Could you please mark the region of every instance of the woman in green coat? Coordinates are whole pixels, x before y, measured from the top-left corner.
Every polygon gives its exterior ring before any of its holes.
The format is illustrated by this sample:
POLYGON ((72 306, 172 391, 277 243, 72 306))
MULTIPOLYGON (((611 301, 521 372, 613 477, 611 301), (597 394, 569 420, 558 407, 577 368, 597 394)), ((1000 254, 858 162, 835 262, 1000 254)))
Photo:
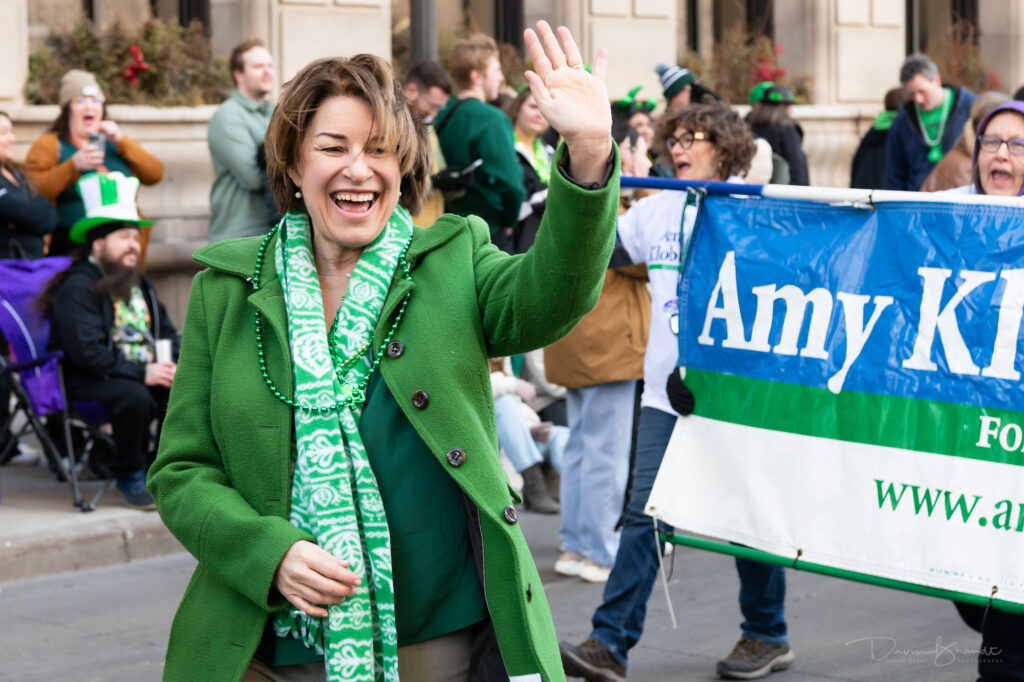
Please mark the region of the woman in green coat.
POLYGON ((493 248, 482 220, 444 216, 428 229, 413 228, 409 219, 425 194, 429 161, 424 136, 384 60, 368 55, 312 62, 286 86, 267 134, 268 176, 286 216, 268 236, 215 243, 195 255, 205 267, 192 286, 181 355, 157 457, 147 480, 164 522, 199 562, 173 623, 164 675, 169 680, 310 679, 361 680, 508 680, 519 682, 563 679, 553 624, 537 571, 516 520, 515 497, 500 468, 486 358, 519 353, 554 342, 594 305, 613 243, 619 160, 610 139, 603 49, 588 74, 570 33, 541 23, 525 36, 536 70, 525 74, 545 116, 566 140, 554 159, 548 210, 534 249, 514 258, 493 248))

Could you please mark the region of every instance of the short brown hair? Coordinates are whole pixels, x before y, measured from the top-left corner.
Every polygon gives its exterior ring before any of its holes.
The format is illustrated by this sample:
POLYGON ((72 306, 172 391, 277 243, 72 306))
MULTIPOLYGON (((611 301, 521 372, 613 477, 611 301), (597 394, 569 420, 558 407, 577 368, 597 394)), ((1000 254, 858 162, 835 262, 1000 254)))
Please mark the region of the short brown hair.
POLYGON ((257 47, 266 47, 260 38, 250 38, 235 46, 230 53, 229 62, 230 71, 233 79, 236 72, 244 72, 244 54, 250 50, 257 47))
POLYGON ((425 93, 435 86, 447 95, 451 95, 452 84, 448 73, 437 61, 425 60, 414 65, 407 73, 404 79, 404 85, 415 84, 418 90, 425 93))
POLYGON ((490 58, 499 56, 498 46, 492 38, 484 34, 477 33, 468 38, 456 42, 449 57, 449 70, 456 87, 461 90, 472 87, 471 73, 474 69, 479 72, 485 71, 490 58))
POLYGON ((366 103, 371 111, 374 129, 382 147, 393 151, 398 160, 402 177, 400 185, 400 203, 414 215, 418 213, 428 188, 428 175, 430 167, 429 149, 423 127, 402 94, 389 64, 375 55, 359 54, 349 58, 323 58, 310 63, 285 85, 266 132, 265 143, 268 179, 278 206, 285 212, 304 210, 303 199, 294 196, 298 188, 289 176, 288 169, 296 167, 301 155, 303 139, 315 115, 325 101, 338 96, 353 97, 366 103))
POLYGON ((723 179, 736 175, 744 174, 749 170, 756 148, 753 137, 748 127, 735 111, 724 105, 707 103, 692 105, 666 114, 657 122, 657 139, 656 144, 663 148, 667 138, 673 136, 676 130, 680 128, 693 132, 701 131, 705 133, 714 147, 719 164, 720 174, 723 179))

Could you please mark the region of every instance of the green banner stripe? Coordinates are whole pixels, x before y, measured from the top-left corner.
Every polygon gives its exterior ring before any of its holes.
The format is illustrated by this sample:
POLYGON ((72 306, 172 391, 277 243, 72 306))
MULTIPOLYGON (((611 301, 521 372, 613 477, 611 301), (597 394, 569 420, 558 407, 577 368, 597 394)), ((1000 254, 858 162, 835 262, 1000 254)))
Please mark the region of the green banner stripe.
POLYGON ((716 420, 797 434, 1024 466, 1024 413, 950 403, 845 391, 835 395, 826 389, 688 369, 685 382, 694 394, 697 415, 716 420), (985 422, 991 435, 982 437, 983 417, 994 418, 985 422), (979 439, 985 440, 990 447, 978 446, 979 439))
POLYGON ((787 557, 737 545, 680 534, 668 535, 660 532, 661 539, 675 544, 730 555, 763 563, 767 563, 843 579, 945 599, 961 601, 983 607, 993 606, 1007 612, 1024 615, 1024 603, 991 598, 968 593, 933 587, 924 584, 898 580, 821 564, 800 561, 798 557, 787 557))
POLYGON ((647 269, 650 270, 655 270, 662 269, 678 271, 682 271, 682 266, 677 264, 648 264, 647 269))

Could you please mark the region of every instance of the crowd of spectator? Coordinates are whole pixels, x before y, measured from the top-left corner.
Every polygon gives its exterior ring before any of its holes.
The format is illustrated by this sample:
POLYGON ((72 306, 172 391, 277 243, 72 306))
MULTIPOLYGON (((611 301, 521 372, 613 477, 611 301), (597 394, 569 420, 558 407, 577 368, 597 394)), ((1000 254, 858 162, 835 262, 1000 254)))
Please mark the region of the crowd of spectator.
MULTIPOLYGON (((645 611, 662 551, 643 510, 677 416, 693 410, 692 399, 675 370, 680 232, 684 244, 693 226, 681 192, 622 191, 617 240, 596 305, 566 338, 533 353, 490 361, 499 443, 529 511, 561 515, 556 573, 606 585, 591 635, 579 645, 561 644, 565 672, 591 680, 624 680, 629 651, 641 638, 645 611)), ((23 164, 12 158, 12 119, 0 111, 0 258, 32 259, 69 254, 73 264, 42 292, 41 305, 52 321, 51 347, 64 353, 68 393, 74 398, 100 401, 110 421, 116 451, 108 465, 128 505, 144 510, 155 506, 144 484, 177 366, 179 336, 143 270, 148 221, 137 212, 136 189, 162 180, 163 164, 108 119, 104 95, 92 74, 73 69, 60 81, 60 113, 49 131, 33 143, 23 164)), ((430 189, 412 222, 426 228, 445 213, 481 217, 494 245, 511 254, 522 254, 547 237, 541 229, 559 134, 544 117, 530 88, 507 88, 494 39, 478 34, 453 45, 447 70, 434 61, 415 64, 404 75, 401 92, 424 128, 430 151, 430 189)), ((851 187, 1000 194, 1024 194, 1024 108, 997 91, 977 94, 944 83, 934 62, 915 53, 899 68, 899 87, 886 92, 884 107, 860 142, 851 167, 851 187)), ((811 180, 792 92, 782 83, 762 82, 752 89, 745 120, 686 68, 658 64, 663 99, 641 99, 639 85, 610 104, 623 175, 671 177, 688 180, 809 185, 811 180)), ((275 71, 272 55, 259 40, 247 40, 232 50, 229 64, 235 88, 209 121, 208 144, 215 177, 210 192, 209 241, 266 234, 284 213, 269 184, 264 140, 274 109, 275 71)), ((778 567, 737 559, 742 638, 716 668, 721 677, 748 679, 786 668, 793 662, 784 615, 785 571, 778 567)), ((1013 651, 1022 621, 1004 614, 979 625, 986 642, 1013 651)), ((4 423, 10 400, 8 387, 0 383, 0 423, 4 423)))

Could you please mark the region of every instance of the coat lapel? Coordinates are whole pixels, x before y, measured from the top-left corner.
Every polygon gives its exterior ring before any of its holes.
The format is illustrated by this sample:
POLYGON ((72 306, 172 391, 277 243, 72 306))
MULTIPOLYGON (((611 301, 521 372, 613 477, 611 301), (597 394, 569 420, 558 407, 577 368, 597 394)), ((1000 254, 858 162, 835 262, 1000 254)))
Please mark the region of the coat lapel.
POLYGON ((273 253, 277 241, 275 237, 267 249, 263 264, 259 290, 253 291, 248 298, 251 305, 262 315, 262 341, 266 365, 273 381, 280 391, 287 397, 291 397, 293 393, 293 374, 291 364, 291 356, 287 331, 287 317, 282 284, 277 272, 273 253))
MULTIPOLYGON (((449 215, 440 217, 430 228, 414 228, 412 240, 405 256, 413 273, 425 254, 442 246, 455 236, 465 224, 465 219, 449 215)), ((400 269, 396 269, 382 311, 377 330, 377 343, 381 343, 390 327, 390 321, 407 293, 415 289, 415 282, 406 279, 400 269)))

